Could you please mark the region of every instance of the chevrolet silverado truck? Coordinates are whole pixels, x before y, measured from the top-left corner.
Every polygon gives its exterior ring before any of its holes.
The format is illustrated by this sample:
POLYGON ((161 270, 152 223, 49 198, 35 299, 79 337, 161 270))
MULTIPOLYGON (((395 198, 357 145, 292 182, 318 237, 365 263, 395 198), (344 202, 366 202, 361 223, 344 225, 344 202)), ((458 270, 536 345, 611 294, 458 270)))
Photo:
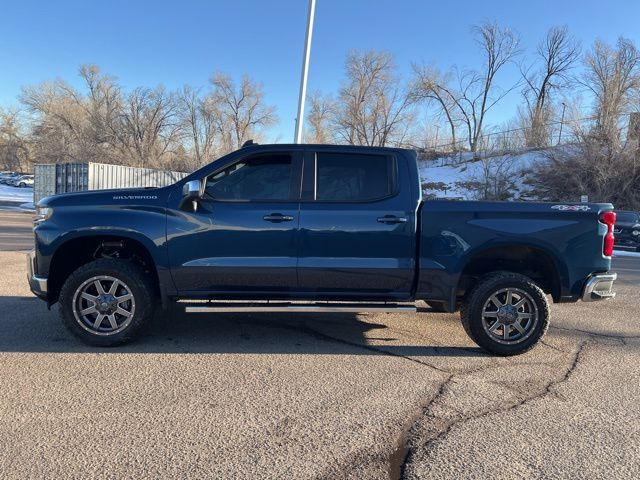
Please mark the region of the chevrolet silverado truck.
POLYGON ((151 320, 155 308, 166 308, 173 302, 188 313, 247 312, 416 312, 416 302, 424 301, 435 311, 460 312, 462 323, 470 338, 487 351, 503 356, 525 352, 540 340, 549 326, 549 298, 556 302, 589 301, 612 298, 615 273, 610 272, 615 214, 611 204, 530 203, 455 201, 423 201, 416 152, 406 149, 318 145, 251 145, 224 156, 168 187, 71 193, 49 197, 38 202, 34 224, 35 250, 28 255, 29 281, 32 291, 51 306, 58 303, 64 325, 84 342, 99 346, 114 346, 130 340, 151 320))

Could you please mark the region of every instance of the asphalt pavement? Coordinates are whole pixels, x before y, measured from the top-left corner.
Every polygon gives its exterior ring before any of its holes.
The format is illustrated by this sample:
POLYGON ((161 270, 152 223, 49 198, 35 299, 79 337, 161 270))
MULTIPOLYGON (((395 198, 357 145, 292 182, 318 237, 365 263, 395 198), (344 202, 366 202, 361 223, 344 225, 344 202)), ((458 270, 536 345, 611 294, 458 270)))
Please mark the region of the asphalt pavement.
POLYGON ((425 307, 418 314, 245 314, 187 315, 177 310, 158 314, 146 335, 134 344, 112 349, 89 348, 68 335, 54 311, 30 294, 27 286, 24 250, 31 245, 31 216, 16 212, 0 213, 0 468, 1 478, 167 478, 276 479, 569 478, 640 478, 640 258, 614 258, 614 269, 619 272, 618 295, 613 301, 552 305, 552 326, 542 343, 525 355, 503 359, 485 354, 466 337, 457 314, 435 314, 425 307))
POLYGON ((12 251, 29 250, 33 248, 34 241, 32 229, 33 227, 33 213, 14 210, 2 210, 2 208, 10 208, 5 205, 0 205, 0 251, 12 251))

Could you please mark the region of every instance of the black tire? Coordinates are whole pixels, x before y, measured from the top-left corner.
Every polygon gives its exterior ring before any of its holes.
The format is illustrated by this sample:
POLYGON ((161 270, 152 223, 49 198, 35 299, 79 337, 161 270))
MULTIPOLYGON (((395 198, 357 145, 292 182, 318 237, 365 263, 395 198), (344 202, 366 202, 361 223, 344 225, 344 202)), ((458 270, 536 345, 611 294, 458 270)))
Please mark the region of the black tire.
POLYGON ((506 356, 521 354, 533 348, 546 332, 549 325, 550 310, 547 298, 541 288, 531 279, 523 275, 511 272, 494 272, 483 277, 467 295, 460 311, 462 324, 469 337, 482 348, 497 355, 506 356), (515 309, 516 320, 510 314, 515 311, 511 309, 500 313, 505 319, 498 319, 498 312, 508 304, 514 308, 518 302, 512 304, 514 296, 516 300, 526 298, 526 304, 522 308, 523 312, 515 309), (506 304, 499 308, 491 298, 497 294, 498 303, 503 297, 506 304), (531 323, 526 322, 525 319, 520 319, 521 316, 529 315, 531 323), (508 339, 513 332, 513 340, 504 340, 503 333, 508 339), (515 325, 516 321, 523 331, 516 330, 515 325), (506 296, 511 289, 511 303, 506 296), (495 322, 489 325, 494 314, 496 318, 495 322), (497 308, 495 312, 486 310, 493 307, 497 308), (489 331, 495 328, 494 333, 489 331))
POLYGON ((22 188, 26 187, 26 184, 21 182, 21 183, 18 184, 19 189, 20 188, 22 188))
MULTIPOLYGON (((85 343, 93 346, 110 347, 120 345, 132 340, 151 320, 155 305, 154 289, 148 275, 137 265, 125 260, 98 259, 80 267, 69 276, 62 287, 59 298, 60 312, 63 324, 77 337, 85 343), (96 276, 103 286, 109 286, 111 278, 117 280, 120 297, 113 296, 113 301, 117 302, 119 298, 126 298, 130 293, 131 299, 120 302, 115 305, 118 311, 109 311, 115 319, 116 326, 121 319, 120 326, 112 329, 111 318, 103 316, 98 328, 86 321, 95 318, 98 323, 100 312, 95 311, 83 316, 79 311, 82 294, 95 283, 96 276), (128 318, 118 312, 122 309, 129 313, 128 318)), ((93 303, 94 311, 98 306, 98 301, 88 300, 93 303)), ((91 302, 85 305, 91 307, 91 302)))
POLYGON ((438 313, 447 313, 447 311, 444 307, 444 304, 436 302, 432 302, 426 301, 425 303, 429 306, 432 311, 438 313))

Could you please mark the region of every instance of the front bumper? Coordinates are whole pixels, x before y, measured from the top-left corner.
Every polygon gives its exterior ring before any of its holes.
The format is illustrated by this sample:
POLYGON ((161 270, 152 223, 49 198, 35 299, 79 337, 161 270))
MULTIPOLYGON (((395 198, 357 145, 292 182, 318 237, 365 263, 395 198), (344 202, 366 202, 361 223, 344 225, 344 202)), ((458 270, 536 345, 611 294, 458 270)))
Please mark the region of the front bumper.
POLYGON ((617 273, 605 273, 601 274, 595 274, 589 277, 585 284, 582 296, 582 301, 591 301, 602 300, 612 298, 616 295, 613 289, 613 284, 617 277, 617 273))
POLYGON ((31 250, 27 255, 28 280, 31 291, 38 297, 45 300, 47 299, 48 287, 48 278, 35 275, 36 269, 36 255, 35 250, 31 250))

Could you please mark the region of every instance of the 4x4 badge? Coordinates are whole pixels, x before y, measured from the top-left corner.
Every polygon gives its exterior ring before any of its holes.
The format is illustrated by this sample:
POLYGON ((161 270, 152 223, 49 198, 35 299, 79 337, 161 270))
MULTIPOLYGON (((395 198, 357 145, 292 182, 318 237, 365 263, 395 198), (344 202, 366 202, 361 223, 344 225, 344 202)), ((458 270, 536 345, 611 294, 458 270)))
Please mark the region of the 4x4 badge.
POLYGON ((587 211, 591 210, 591 207, 587 205, 555 205, 550 208, 555 209, 562 211, 587 211))

